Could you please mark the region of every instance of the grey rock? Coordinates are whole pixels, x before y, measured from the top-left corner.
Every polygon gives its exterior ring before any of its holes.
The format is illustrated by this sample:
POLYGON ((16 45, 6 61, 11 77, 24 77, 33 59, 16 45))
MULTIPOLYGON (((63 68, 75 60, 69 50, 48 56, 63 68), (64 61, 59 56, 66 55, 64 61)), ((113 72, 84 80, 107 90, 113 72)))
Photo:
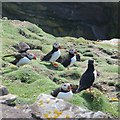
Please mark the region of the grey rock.
POLYGON ((110 116, 100 111, 96 112, 91 111, 86 108, 79 107, 71 104, 61 99, 58 99, 53 97, 49 95, 44 94, 40 94, 36 101, 33 105, 30 106, 31 110, 31 112, 35 117, 40 118, 109 118, 110 116))
MULTIPOLYGON (((11 107, 4 104, 0 104, 0 106, 2 109, 2 118, 10 118, 12 119, 10 120, 14 120, 11 118, 28 118, 32 118, 30 113, 25 112, 21 109, 15 107, 11 107)), ((31 120, 33 119, 29 119, 31 120)))
POLYGON ((0 96, 0 103, 4 104, 8 104, 8 105, 15 101, 17 97, 16 95, 8 94, 9 95, 0 96))
POLYGON ((7 95, 9 93, 6 87, 1 85, 0 86, 0 96, 7 95))

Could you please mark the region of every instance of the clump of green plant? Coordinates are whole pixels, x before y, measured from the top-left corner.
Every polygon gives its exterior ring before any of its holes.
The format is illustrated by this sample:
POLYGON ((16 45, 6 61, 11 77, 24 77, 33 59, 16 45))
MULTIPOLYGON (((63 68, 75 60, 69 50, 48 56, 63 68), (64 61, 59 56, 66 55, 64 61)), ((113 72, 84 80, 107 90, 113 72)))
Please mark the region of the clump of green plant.
POLYGON ((106 59, 106 62, 111 65, 113 64, 111 60, 110 59, 106 59))
POLYGON ((61 83, 70 82, 64 78, 56 77, 54 77, 53 79, 53 83, 54 82, 57 84, 61 84, 59 85, 63 84, 61 83))
POLYGON ((32 67, 28 65, 24 65, 26 66, 23 66, 18 69, 17 70, 7 74, 5 74, 5 76, 13 81, 16 80, 18 80, 25 83, 29 84, 33 82, 37 79, 39 78, 38 74, 34 71, 32 67))
POLYGON ((61 75, 58 76, 65 78, 75 80, 79 79, 81 75, 81 70, 80 69, 78 70, 77 68, 76 70, 72 70, 68 71, 67 70, 59 74, 61 75))
POLYGON ((120 82, 117 82, 115 85, 115 86, 119 91, 120 89, 120 82))
POLYGON ((99 47, 101 48, 98 49, 109 55, 112 55, 113 54, 111 50, 109 49, 99 47))
POLYGON ((117 82, 113 81, 109 81, 108 84, 110 86, 115 86, 115 83, 117 82))
POLYGON ((90 110, 97 111, 99 110, 107 113, 111 113, 114 117, 116 116, 117 117, 118 116, 118 112, 116 108, 115 110, 114 107, 109 101, 107 97, 98 90, 97 89, 93 89, 95 90, 91 93, 84 91, 82 92, 81 96, 86 100, 88 104, 87 105, 89 106, 87 106, 90 110))
POLYGON ((83 56, 94 57, 93 53, 89 52, 85 53, 83 53, 83 56))

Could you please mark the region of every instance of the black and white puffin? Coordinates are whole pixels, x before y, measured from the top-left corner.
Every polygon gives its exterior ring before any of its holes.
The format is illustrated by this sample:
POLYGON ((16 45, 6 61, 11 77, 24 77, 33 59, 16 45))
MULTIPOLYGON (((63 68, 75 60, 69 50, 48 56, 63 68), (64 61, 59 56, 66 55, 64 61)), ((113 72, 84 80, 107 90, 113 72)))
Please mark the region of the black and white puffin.
POLYGON ((18 45, 18 51, 19 53, 28 52, 26 51, 30 49, 30 46, 24 42, 20 42, 18 45))
POLYGON ((85 71, 81 77, 79 84, 79 86, 77 90, 76 89, 76 93, 81 92, 83 90, 85 90, 89 88, 90 93, 91 91, 91 86, 92 86, 94 81, 95 81, 97 74, 97 73, 94 67, 94 60, 88 60, 88 67, 86 71, 85 71))
POLYGON ((59 43, 55 42, 53 45, 53 49, 46 55, 40 60, 44 61, 48 61, 52 63, 54 65, 52 66, 58 67, 58 66, 55 62, 61 55, 60 48, 61 50, 61 47, 59 43))
POLYGON ((4 56, 3 59, 6 57, 11 57, 11 56, 15 57, 15 60, 10 62, 11 63, 19 67, 20 66, 27 64, 33 59, 36 59, 36 56, 34 54, 30 53, 19 53, 17 54, 13 54, 4 56))
POLYGON ((56 89, 51 92, 51 95, 60 99, 68 100, 72 98, 73 94, 71 84, 67 83, 63 83, 65 84, 62 84, 62 86, 56 89))
POLYGON ((80 61, 80 57, 78 53, 77 55, 77 51, 74 49, 70 49, 69 52, 68 56, 60 63, 65 67, 67 67, 73 65, 76 61, 80 61))

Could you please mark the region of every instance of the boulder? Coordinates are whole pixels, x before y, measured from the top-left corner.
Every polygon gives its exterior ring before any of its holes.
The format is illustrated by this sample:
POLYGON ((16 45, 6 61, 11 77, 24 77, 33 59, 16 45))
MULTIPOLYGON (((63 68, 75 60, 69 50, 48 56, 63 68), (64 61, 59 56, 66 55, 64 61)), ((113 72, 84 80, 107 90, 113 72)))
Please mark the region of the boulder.
POLYGON ((95 112, 91 111, 86 108, 79 107, 71 104, 61 99, 58 99, 53 97, 49 95, 44 94, 40 94, 36 101, 33 105, 30 106, 32 115, 33 115, 37 118, 39 119, 42 118, 110 118, 110 116, 100 111, 95 112))
POLYGON ((0 86, 0 96, 7 95, 9 93, 6 87, 1 85, 0 86))
MULTIPOLYGON (((16 120, 19 118, 21 120, 21 118, 25 118, 23 119, 27 118, 32 118, 30 113, 26 112, 22 109, 19 109, 15 107, 8 106, 4 104, 0 104, 0 106, 2 109, 2 117, 3 119, 1 120, 4 120, 4 118, 10 118, 8 119, 13 120, 13 118, 18 118, 16 120)), ((29 119, 31 120, 33 119, 29 119)))

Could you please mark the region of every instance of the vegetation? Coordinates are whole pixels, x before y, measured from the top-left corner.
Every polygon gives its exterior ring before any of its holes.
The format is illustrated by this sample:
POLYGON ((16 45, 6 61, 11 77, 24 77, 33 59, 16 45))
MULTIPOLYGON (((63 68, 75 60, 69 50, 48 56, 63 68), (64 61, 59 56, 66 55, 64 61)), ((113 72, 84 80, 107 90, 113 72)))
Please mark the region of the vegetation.
MULTIPOLYGON (((73 84, 78 85, 80 77, 85 70, 87 66, 87 60, 92 58, 95 59, 96 63, 95 62, 96 69, 100 72, 100 76, 98 78, 95 82, 104 81, 108 81, 112 78, 112 81, 116 81, 116 76, 118 72, 117 61, 109 57, 110 65, 107 60, 109 55, 108 52, 104 52, 103 49, 105 49, 109 50, 110 47, 110 53, 114 52, 111 50, 116 50, 117 52, 117 46, 105 45, 98 42, 94 42, 86 40, 83 38, 59 37, 55 37, 42 31, 42 29, 35 25, 28 22, 22 22, 17 20, 11 21, 13 20, 0 20, 2 23, 2 32, 0 32, 3 41, 2 46, 2 53, 0 53, 0 57, 1 56, 15 52, 16 50, 13 46, 13 45, 17 45, 20 41, 23 41, 27 43, 42 47, 42 49, 34 49, 30 51, 34 53, 37 55, 37 60, 32 60, 32 61, 29 65, 25 65, 18 68, 15 66, 9 63, 9 62, 12 58, 11 59, 1 60, 2 62, 2 84, 6 86, 9 90, 11 94, 12 93, 18 95, 18 100, 17 98, 16 104, 30 104, 34 102, 39 94, 42 93, 50 94, 52 90, 53 90, 58 87, 64 82, 68 82, 73 84), (79 52, 81 56, 81 61, 76 63, 68 70, 64 68, 60 63, 58 68, 54 68, 50 63, 46 62, 41 62, 40 59, 41 55, 46 53, 49 52, 52 47, 52 44, 56 41, 61 42, 59 43, 67 49, 65 49, 61 50, 61 51, 63 55, 67 54, 66 50, 68 50, 72 47, 76 48, 79 52), (90 56, 84 54, 88 54, 92 56, 90 56), (102 50, 98 48, 103 48, 102 50)), ((78 94, 74 94, 73 98, 69 101, 70 103, 84 107, 87 107, 92 110, 96 111, 100 110, 104 112, 109 113, 115 117, 117 117, 118 112, 117 105, 111 104, 108 100, 107 96, 99 91, 99 90, 94 88, 93 93, 91 94, 84 91, 78 94)), ((119 86, 119 83, 114 85, 119 86)))

